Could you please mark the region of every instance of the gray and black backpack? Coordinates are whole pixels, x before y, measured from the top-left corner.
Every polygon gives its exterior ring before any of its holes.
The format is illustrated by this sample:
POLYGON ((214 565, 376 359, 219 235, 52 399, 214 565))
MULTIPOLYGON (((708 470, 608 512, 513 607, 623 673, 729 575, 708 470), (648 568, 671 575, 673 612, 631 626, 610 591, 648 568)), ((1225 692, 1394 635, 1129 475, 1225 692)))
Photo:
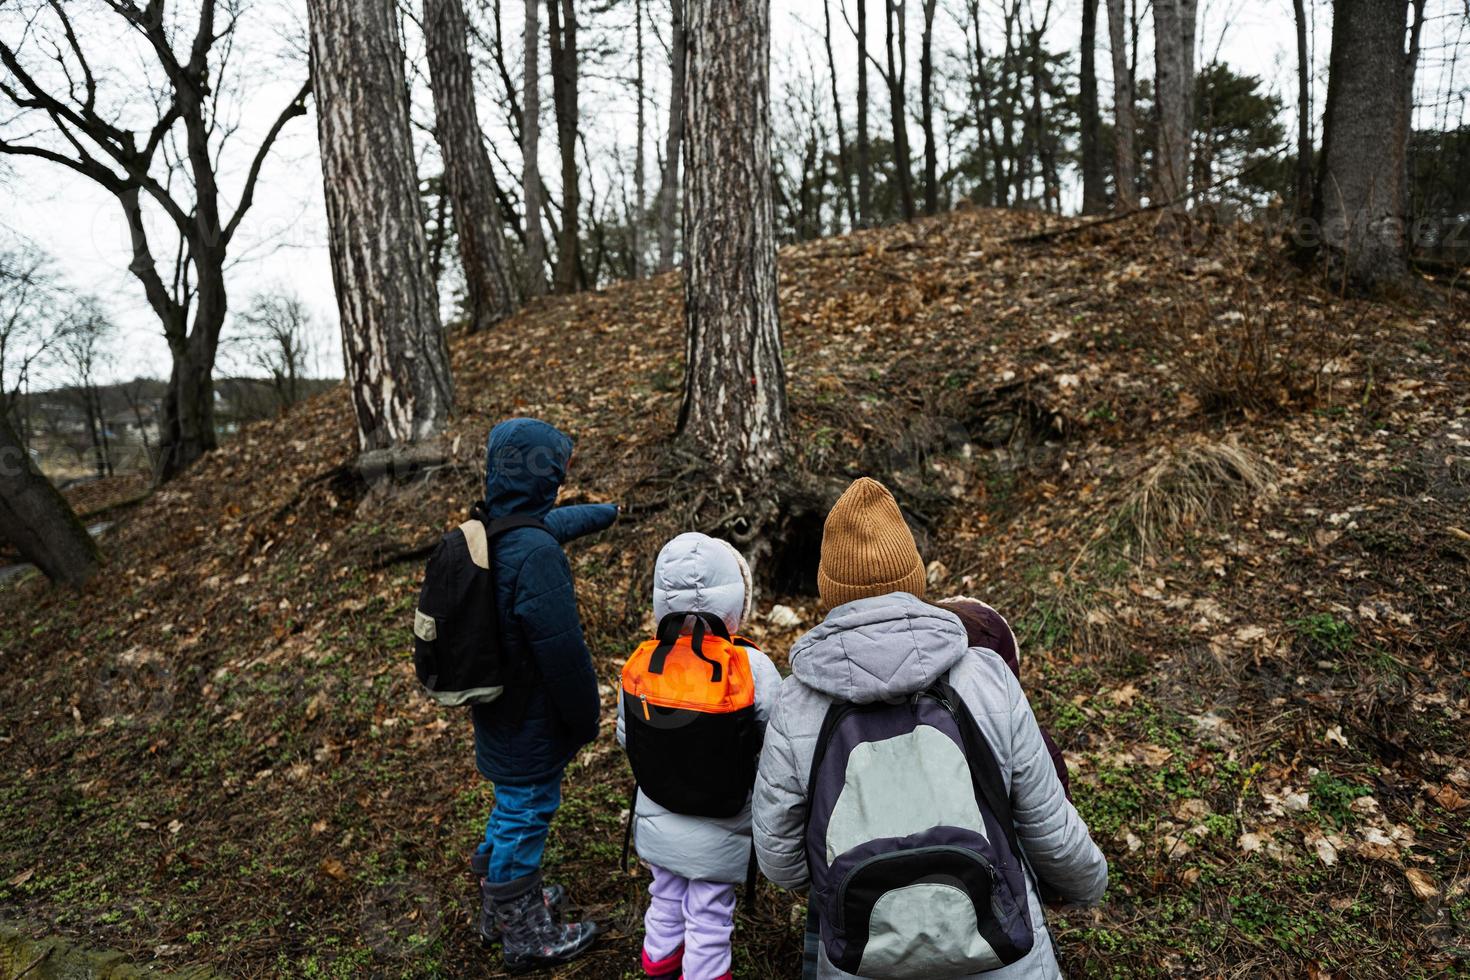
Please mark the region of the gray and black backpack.
POLYGON ((823 946, 830 962, 841 970, 864 977, 936 980, 985 972, 1016 962, 1031 950, 1034 939, 1021 852, 1017 842, 1006 788, 995 756, 964 703, 944 681, 897 703, 834 703, 828 710, 817 740, 809 784, 810 802, 806 840, 813 906, 818 912, 823 946))

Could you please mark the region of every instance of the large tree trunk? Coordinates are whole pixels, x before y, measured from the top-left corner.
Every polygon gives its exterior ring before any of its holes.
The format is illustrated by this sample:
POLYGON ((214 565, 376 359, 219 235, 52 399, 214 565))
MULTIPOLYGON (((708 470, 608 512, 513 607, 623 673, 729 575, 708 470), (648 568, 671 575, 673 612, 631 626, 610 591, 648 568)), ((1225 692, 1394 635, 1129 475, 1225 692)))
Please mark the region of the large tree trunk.
POLYGON ((1154 0, 1157 127, 1156 167, 1153 196, 1155 205, 1170 201, 1175 210, 1183 210, 1189 182, 1192 129, 1194 14, 1196 0, 1154 0))
POLYGON ((544 204, 542 180, 539 169, 540 116, 539 59, 540 43, 538 19, 539 3, 535 0, 527 0, 524 4, 524 89, 525 105, 521 134, 521 147, 523 159, 522 180, 525 216, 524 288, 526 296, 539 296, 545 293, 546 242, 539 215, 544 204))
POLYGON ((937 0, 923 0, 923 30, 921 38, 920 79, 921 124, 925 137, 924 160, 924 210, 926 215, 935 215, 938 210, 937 147, 933 114, 933 25, 937 0))
POLYGON ((1333 278, 1370 291, 1405 280, 1408 276, 1404 193, 1409 117, 1407 76, 1412 62, 1405 50, 1409 5, 1405 0, 1339 0, 1335 3, 1321 161, 1313 210, 1320 224, 1320 247, 1333 278))
POLYGON ((777 305, 776 254, 773 219, 769 84, 769 0, 690 0, 684 217, 687 366, 679 426, 726 485, 759 488, 784 459, 787 445, 787 410, 777 305))
POLYGON ((658 203, 659 271, 668 271, 674 267, 676 228, 680 187, 679 177, 684 125, 684 99, 686 76, 687 35, 685 21, 684 0, 670 0, 671 15, 670 52, 671 77, 668 128, 666 138, 664 168, 660 186, 658 203))
POLYGON ((311 51, 333 275, 341 324, 345 367, 356 413, 360 450, 397 450, 436 438, 452 409, 453 392, 447 352, 428 266, 426 239, 419 202, 397 12, 394 0, 315 0, 309 6, 311 51))
MULTIPOLYGON (((214 409, 215 405, 212 375, 219 336, 225 316, 226 306, 222 268, 200 283, 193 329, 186 334, 181 328, 167 337, 171 353, 171 371, 162 406, 163 414, 158 458, 154 474, 154 482, 161 483, 172 479, 205 454, 217 447, 214 409)), ((204 269, 201 262, 195 268, 204 269)))
POLYGON ((577 289, 581 278, 579 213, 580 199, 576 160, 578 115, 578 70, 577 25, 573 0, 547 0, 553 94, 561 164, 562 222, 559 235, 554 285, 558 293, 570 293, 577 289))
POLYGON ((25 559, 33 563, 52 581, 80 587, 96 572, 100 561, 96 545, 61 494, 31 463, 29 455, 4 412, 0 412, 0 539, 14 544, 25 559))
POLYGON ((871 149, 868 116, 869 106, 866 0, 857 0, 857 23, 856 40, 858 49, 857 54, 856 166, 858 189, 858 207, 861 224, 865 227, 872 224, 872 190, 871 149))
POLYGON ((1113 77, 1114 117, 1114 167, 1115 207, 1122 211, 1137 209, 1138 205, 1135 135, 1136 125, 1132 74, 1128 59, 1128 51, 1125 28, 1129 25, 1124 0, 1107 0, 1108 24, 1113 77))
POLYGON ((912 182, 912 167, 907 125, 906 104, 907 38, 905 0, 885 0, 887 84, 889 95, 890 119, 894 150, 894 163, 902 216, 905 221, 912 220, 916 214, 912 182))
POLYGON ((1080 85, 1079 100, 1080 146, 1083 187, 1082 210, 1084 214, 1097 214, 1107 209, 1106 174, 1102 153, 1102 144, 1095 60, 1097 41, 1097 24, 1098 0, 1083 0, 1080 61, 1080 85))
POLYGON ((423 25, 435 113, 436 136, 443 157, 445 188, 451 201, 466 284, 470 332, 478 331, 509 315, 514 310, 514 296, 506 261, 502 219, 497 205, 489 156, 486 151, 476 109, 472 66, 467 46, 468 24, 461 0, 423 0, 423 25))

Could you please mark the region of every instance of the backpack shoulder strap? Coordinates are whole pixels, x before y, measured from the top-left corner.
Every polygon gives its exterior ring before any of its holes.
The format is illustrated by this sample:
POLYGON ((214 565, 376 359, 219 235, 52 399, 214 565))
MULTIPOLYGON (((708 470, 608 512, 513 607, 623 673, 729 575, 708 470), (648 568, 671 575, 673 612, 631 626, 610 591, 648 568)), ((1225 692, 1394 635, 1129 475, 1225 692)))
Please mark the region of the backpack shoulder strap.
POLYGON ((541 519, 530 515, 512 515, 487 521, 480 510, 476 508, 471 518, 458 526, 464 535, 471 559, 478 568, 489 570, 490 545, 493 540, 508 531, 523 527, 535 527, 545 529, 541 519))
POLYGON ((805 842, 809 838, 812 813, 811 798, 817 784, 818 774, 825 759, 832 736, 838 724, 850 712, 861 710, 851 702, 840 700, 833 700, 825 711, 822 723, 815 740, 813 755, 807 778, 807 810, 803 825, 802 838, 805 842))
POLYGON ((488 538, 484 524, 479 519, 471 519, 459 525, 459 529, 464 536, 472 562, 479 568, 489 570, 489 559, 488 538))
POLYGON ((1013 853, 1025 860, 1017 838, 1009 796, 995 753, 963 699, 946 680, 940 680, 930 689, 943 699, 953 712, 961 732, 977 791, 996 816, 1013 853))

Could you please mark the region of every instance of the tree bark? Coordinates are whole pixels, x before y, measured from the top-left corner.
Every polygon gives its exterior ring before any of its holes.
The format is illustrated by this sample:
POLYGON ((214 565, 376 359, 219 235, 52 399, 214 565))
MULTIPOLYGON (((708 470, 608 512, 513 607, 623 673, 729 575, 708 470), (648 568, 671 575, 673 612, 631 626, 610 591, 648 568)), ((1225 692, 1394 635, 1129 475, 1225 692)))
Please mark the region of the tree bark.
POLYGON ((995 207, 1006 207, 1010 200, 1011 184, 1016 181, 1022 168, 1015 144, 1015 123, 1024 113, 1018 108, 1021 98, 1020 45, 1014 37, 1019 30, 1021 8, 1024 0, 1014 0, 1007 8, 1004 23, 1005 42, 1001 58, 1000 79, 997 96, 1000 101, 1001 152, 994 154, 995 207))
POLYGON ((553 95, 561 163, 562 219, 558 243, 554 288, 558 293, 571 293, 577 289, 581 279, 580 260, 580 192, 576 159, 578 116, 578 67, 577 24, 573 0, 546 0, 547 4, 553 95))
POLYGON ((1137 152, 1135 144, 1136 126, 1132 72, 1130 68, 1125 30, 1129 26, 1124 0, 1107 0, 1108 24, 1113 77, 1114 117, 1114 165, 1115 207, 1122 212, 1138 208, 1137 177, 1137 152))
POLYGON ((985 53, 979 15, 980 7, 978 0, 967 0, 965 9, 968 20, 966 38, 971 109, 977 131, 977 170, 982 180, 986 178, 988 167, 993 165, 997 155, 994 145, 992 99, 989 80, 986 72, 985 53))
POLYGON ((217 447, 214 406, 213 371, 215 354, 226 311, 222 263, 218 268, 213 261, 196 262, 196 271, 201 275, 193 329, 186 332, 182 326, 174 328, 171 335, 166 334, 171 353, 170 379, 164 397, 158 462, 154 476, 158 484, 172 479, 205 454, 217 447))
POLYGON ((769 73, 769 0, 689 0, 686 174, 684 217, 687 362, 679 429, 698 449, 728 487, 756 488, 784 461, 788 439, 788 421, 777 302, 776 253, 773 222, 769 73))
POLYGON ((446 345, 428 267, 427 244, 419 202, 397 10, 394 0, 316 0, 308 6, 314 81, 333 274, 341 324, 345 367, 356 414, 360 450, 395 450, 436 438, 452 410, 453 392, 446 345))
POLYGON ((525 106, 521 131, 521 146, 523 159, 522 188, 525 205, 525 244, 523 276, 525 293, 529 296, 540 296, 546 292, 545 270, 547 257, 545 236, 541 224, 540 214, 544 204, 539 166, 540 118, 540 96, 538 0, 524 0, 524 78, 525 106))
POLYGON ((1086 214, 1097 214, 1107 209, 1106 174, 1102 153, 1101 124, 1099 110, 1095 58, 1097 43, 1097 24, 1098 0, 1083 0, 1080 60, 1079 106, 1080 142, 1083 187, 1082 212, 1086 214))
POLYGON ((1030 68, 1032 88, 1032 138, 1042 179, 1043 209, 1059 214, 1061 208, 1060 176, 1057 161, 1056 137, 1046 119, 1044 99, 1046 80, 1044 37, 1049 25, 1052 4, 1051 0, 1046 0, 1042 19, 1039 25, 1033 24, 1030 33, 1030 68))
POLYGON ((857 0, 857 64, 856 161, 858 192, 858 207, 861 225, 865 227, 872 225, 872 189, 871 148, 868 117, 869 105, 866 0, 857 0))
POLYGON ((36 565, 51 581, 80 588, 98 569, 99 557, 96 545, 63 496, 32 464, 29 456, 5 413, 0 412, 0 538, 14 544, 25 559, 36 565))
POLYGON ((1296 35, 1297 63, 1297 99, 1298 117, 1295 214, 1300 218, 1311 214, 1312 203, 1312 157, 1310 87, 1311 68, 1307 40, 1307 20, 1303 0, 1293 0, 1296 35))
POLYGON ((824 45, 828 63, 831 94, 838 142, 838 171, 841 195, 848 213, 850 227, 857 227, 859 223, 858 206, 853 194, 850 170, 852 166, 843 118, 838 86, 838 76, 833 51, 830 0, 823 0, 824 24, 824 45))
POLYGON ((933 26, 937 0, 923 0, 923 30, 921 38, 920 79, 921 124, 925 137, 924 160, 924 210, 926 215, 935 215, 938 210, 937 150, 933 114, 934 89, 933 84, 933 26))
POLYGON ((885 80, 888 88, 891 127, 894 149, 894 163, 902 216, 905 221, 913 220, 916 212, 912 183, 912 167, 906 116, 906 73, 907 69, 905 0, 885 0, 885 36, 887 71, 885 80))
POLYGON ((1173 209, 1181 211, 1185 208, 1184 198, 1189 186, 1193 81, 1194 0, 1154 0, 1157 127, 1156 167, 1153 196, 1155 204, 1174 201, 1173 209))
POLYGON ((643 276, 643 243, 642 230, 647 217, 646 208, 645 127, 645 89, 643 23, 643 0, 634 0, 635 5, 636 73, 636 139, 634 172, 635 190, 635 213, 630 223, 631 253, 631 274, 634 280, 643 276))
POLYGON ((435 113, 437 141, 443 155, 445 188, 451 201, 465 280, 470 332, 481 331, 514 311, 514 297, 505 252, 503 224, 494 192, 492 172, 475 105, 473 72, 467 45, 468 23, 461 0, 423 0, 423 26, 435 113))
POLYGON ((1405 281, 1408 276, 1404 189, 1407 155, 1410 54, 1404 51, 1410 5, 1403 0, 1338 0, 1334 7, 1328 89, 1324 117, 1323 144, 1313 212, 1319 224, 1320 247, 1333 280, 1371 291, 1405 281))
POLYGON ((664 168, 660 184, 658 205, 659 249, 658 269, 662 272, 672 269, 674 265, 678 206, 680 195, 680 168, 684 127, 687 35, 685 21, 685 0, 670 0, 671 15, 670 54, 671 77, 668 128, 666 136, 664 168))

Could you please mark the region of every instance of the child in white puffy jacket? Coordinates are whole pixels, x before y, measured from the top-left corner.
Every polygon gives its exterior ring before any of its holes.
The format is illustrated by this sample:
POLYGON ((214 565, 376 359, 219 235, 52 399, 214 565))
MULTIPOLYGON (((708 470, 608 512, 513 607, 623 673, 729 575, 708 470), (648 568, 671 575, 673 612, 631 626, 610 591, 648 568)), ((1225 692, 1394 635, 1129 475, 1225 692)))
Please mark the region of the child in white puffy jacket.
MULTIPOLYGON (((634 811, 634 841, 638 856, 651 869, 650 904, 646 913, 642 965, 649 977, 679 977, 689 980, 723 980, 732 976, 731 940, 737 883, 744 882, 752 853, 750 798, 738 815, 727 818, 699 817, 671 812, 639 792, 634 811)), ((708 613, 720 618, 733 638, 749 614, 752 598, 750 570, 742 555, 727 542, 694 532, 678 535, 664 546, 656 561, 653 590, 654 617, 661 622, 669 612, 708 613)), ((767 655, 746 645, 754 687, 755 724, 763 731, 782 679, 767 655)), ((617 733, 619 743, 626 746, 626 722, 620 697, 617 733)))

